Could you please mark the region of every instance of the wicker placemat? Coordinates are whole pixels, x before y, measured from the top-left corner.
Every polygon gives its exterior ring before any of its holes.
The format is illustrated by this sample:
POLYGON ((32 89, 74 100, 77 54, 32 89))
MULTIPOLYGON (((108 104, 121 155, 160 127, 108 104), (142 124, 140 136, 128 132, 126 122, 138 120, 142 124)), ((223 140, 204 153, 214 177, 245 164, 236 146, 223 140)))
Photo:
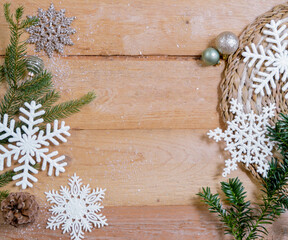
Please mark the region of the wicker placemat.
MULTIPOLYGON (((262 33, 265 24, 269 23, 272 19, 276 21, 282 19, 287 26, 288 24, 288 3, 286 3, 275 7, 258 18, 243 31, 239 38, 239 49, 232 55, 228 59, 224 73, 224 77, 220 85, 221 92, 220 107, 222 117, 224 122, 233 120, 233 115, 229 111, 230 105, 229 103, 232 98, 236 98, 239 102, 243 104, 245 112, 249 112, 252 110, 257 114, 261 113, 262 107, 267 106, 271 103, 276 103, 276 114, 273 120, 274 123, 280 112, 287 114, 288 110, 287 108, 288 102, 285 98, 285 93, 281 89, 286 82, 278 81, 276 89, 273 89, 271 95, 262 96, 254 93, 255 89, 251 87, 253 74, 255 73, 252 68, 248 68, 248 63, 243 62, 242 52, 244 51, 245 46, 250 46, 253 42, 257 47, 259 44, 263 45, 264 49, 269 47, 266 41, 264 41, 262 33)), ((248 168, 256 178, 260 177, 253 165, 250 165, 248 168)), ((284 31, 288 31, 288 27, 287 29, 284 31)))

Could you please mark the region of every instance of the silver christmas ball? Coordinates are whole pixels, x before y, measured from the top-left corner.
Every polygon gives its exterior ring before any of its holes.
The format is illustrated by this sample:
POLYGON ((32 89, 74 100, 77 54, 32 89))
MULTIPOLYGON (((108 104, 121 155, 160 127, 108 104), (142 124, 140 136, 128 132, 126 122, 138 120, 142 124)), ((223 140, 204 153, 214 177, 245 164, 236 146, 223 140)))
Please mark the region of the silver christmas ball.
POLYGON ((215 42, 217 50, 222 54, 224 55, 228 55, 232 54, 238 49, 239 45, 239 40, 237 36, 234 33, 226 31, 218 35, 215 42))
POLYGON ((28 75, 32 77, 35 75, 36 75, 43 71, 44 67, 44 63, 42 59, 36 56, 27 56, 26 61, 26 67, 28 71, 28 75))
POLYGON ((214 48, 209 47, 208 49, 207 47, 207 49, 203 51, 202 56, 202 61, 207 65, 214 65, 218 64, 220 59, 220 55, 218 51, 214 48))

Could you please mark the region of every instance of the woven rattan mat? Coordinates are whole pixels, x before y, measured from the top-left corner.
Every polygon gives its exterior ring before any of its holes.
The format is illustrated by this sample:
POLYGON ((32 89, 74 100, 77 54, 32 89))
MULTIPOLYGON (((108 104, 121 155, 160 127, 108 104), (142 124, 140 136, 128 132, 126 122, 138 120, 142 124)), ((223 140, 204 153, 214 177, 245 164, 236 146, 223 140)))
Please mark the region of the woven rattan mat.
MULTIPOLYGON (((268 43, 263 38, 262 32, 265 27, 265 24, 269 23, 272 19, 276 21, 282 19, 284 24, 288 25, 288 3, 276 6, 273 9, 258 17, 252 24, 248 25, 239 38, 239 49, 228 58, 227 64, 224 73, 224 77, 220 85, 221 94, 220 99, 220 105, 221 115, 224 122, 233 120, 233 114, 229 112, 231 98, 236 98, 238 102, 243 103, 244 111, 249 113, 252 109, 257 114, 261 113, 262 107, 267 106, 272 102, 276 104, 276 115, 272 121, 274 122, 278 117, 279 113, 287 114, 288 110, 287 111, 288 102, 285 98, 285 93, 281 89, 285 83, 279 80, 277 83, 276 89, 272 89, 271 95, 262 96, 254 93, 254 88, 251 87, 253 74, 255 74, 254 68, 248 68, 248 63, 243 62, 242 52, 244 51, 245 46, 250 46, 253 42, 257 47, 260 43, 265 49, 269 48, 268 43)), ((252 164, 248 168, 256 178, 260 177, 256 171, 256 169, 252 164)), ((288 28, 284 31, 288 31, 288 28)))

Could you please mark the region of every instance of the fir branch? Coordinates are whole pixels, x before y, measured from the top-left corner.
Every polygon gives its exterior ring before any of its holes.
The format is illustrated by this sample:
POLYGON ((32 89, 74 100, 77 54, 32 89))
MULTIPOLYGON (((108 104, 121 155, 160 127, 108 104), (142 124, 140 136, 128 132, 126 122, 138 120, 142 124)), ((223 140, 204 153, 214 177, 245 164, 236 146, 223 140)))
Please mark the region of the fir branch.
MULTIPOLYGON (((13 180, 12 177, 20 173, 18 172, 14 172, 14 170, 10 170, 5 172, 1 174, 0 175, 0 188, 5 186, 10 183, 13 180)), ((40 166, 37 162, 33 167, 38 170, 40 170, 40 166)))
POLYGON ((59 92, 55 90, 52 90, 48 92, 48 93, 38 100, 38 102, 44 107, 42 108, 46 108, 50 107, 56 102, 60 99, 60 94, 59 92))
POLYGON ((220 201, 219 195, 217 194, 213 194, 211 193, 211 189, 208 187, 205 188, 202 188, 202 192, 199 192, 197 195, 201 197, 203 202, 207 204, 209 207, 209 211, 212 213, 217 213, 217 214, 220 219, 220 221, 224 223, 226 227, 225 231, 228 233, 232 233, 233 231, 233 223, 231 223, 231 220, 229 215, 225 209, 223 207, 220 201))
POLYGON ((276 159, 273 159, 270 164, 270 167, 267 178, 264 178, 262 183, 263 189, 262 204, 259 205, 260 211, 259 209, 259 214, 256 221, 253 226, 246 240, 255 239, 262 236, 258 233, 268 234, 268 230, 263 226, 267 224, 272 224, 279 216, 287 210, 288 204, 287 206, 288 199, 286 193, 286 189, 288 182, 288 159, 286 156, 282 163, 277 161, 276 159))
POLYGON ((43 116, 44 121, 47 122, 52 122, 56 119, 59 119, 68 117, 73 114, 79 112, 81 107, 82 108, 85 104, 86 105, 95 99, 95 97, 96 97, 94 92, 90 92, 85 95, 79 99, 75 100, 68 101, 63 103, 61 103, 55 106, 49 107, 45 109, 45 113, 43 116))
POLYGON ((7 190, 3 190, 5 191, 0 191, 0 203, 5 199, 8 197, 9 193, 9 191, 7 190))
POLYGON ((7 171, 4 173, 0 175, 0 187, 4 187, 5 186, 12 181, 12 177, 16 175, 16 173, 12 170, 8 170, 10 171, 7 171))
POLYGON ((202 189, 202 192, 198 193, 198 194, 209 207, 209 211, 213 213, 218 213, 219 220, 224 223, 225 233, 230 234, 237 240, 242 240, 246 233, 250 229, 251 225, 252 208, 250 208, 250 201, 245 201, 246 193, 242 184, 238 178, 234 179, 229 179, 228 183, 221 182, 221 187, 226 196, 226 201, 232 206, 228 209, 225 209, 220 203, 220 199, 218 194, 211 194, 210 188, 202 189), (212 207, 216 205, 218 207, 212 207))
POLYGON ((59 92, 55 90, 52 81, 52 75, 45 71, 36 75, 33 79, 25 79, 25 75, 27 70, 26 65, 26 56, 27 42, 20 42, 20 38, 26 28, 37 23, 38 19, 36 18, 28 18, 21 21, 23 14, 23 7, 17 8, 15 15, 13 16, 9 11, 10 4, 4 4, 4 10, 5 18, 9 24, 10 32, 10 43, 6 50, 5 60, 4 64, 0 69, 0 80, 4 80, 8 83, 9 87, 0 104, 0 115, 7 113, 12 119, 19 114, 19 108, 22 107, 25 102, 35 101, 41 103, 46 113, 44 117, 44 121, 49 122, 69 116, 80 111, 81 107, 91 102, 95 97, 94 92, 90 92, 79 99, 69 101, 53 106, 54 103, 59 100, 60 96, 59 92))
POLYGON ((288 187, 288 156, 285 155, 282 162, 273 159, 270 164, 270 167, 267 178, 263 178, 262 187, 262 203, 255 206, 255 208, 250 207, 250 202, 245 200, 246 196, 246 193, 242 184, 238 178, 234 179, 229 179, 227 183, 221 182, 222 190, 226 196, 226 200, 229 205, 227 209, 219 205, 220 200, 218 194, 212 195, 209 188, 203 189, 203 193, 198 193, 204 200, 204 201, 209 207, 210 212, 218 212, 218 216, 221 221, 225 223, 225 232, 230 234, 237 240, 244 239, 249 240, 261 238, 269 233, 264 225, 271 224, 283 213, 288 209, 288 200, 286 188, 288 187), (218 208, 213 208, 210 206, 218 206, 218 208), (225 215, 221 214, 225 211, 225 215))
POLYGON ((246 193, 242 184, 238 178, 228 179, 228 183, 224 182, 221 182, 221 188, 224 193, 226 197, 226 201, 231 205, 231 207, 229 211, 230 214, 232 219, 234 220, 235 230, 236 239, 241 239, 245 236, 246 232, 250 230, 252 224, 251 220, 252 213, 252 209, 250 206, 250 201, 246 201, 246 193))
POLYGON ((269 132, 268 136, 270 137, 271 141, 273 141, 277 143, 278 150, 280 150, 281 154, 286 154, 288 151, 288 116, 281 113, 280 116, 280 120, 277 121, 274 127, 268 127, 268 132, 269 132))

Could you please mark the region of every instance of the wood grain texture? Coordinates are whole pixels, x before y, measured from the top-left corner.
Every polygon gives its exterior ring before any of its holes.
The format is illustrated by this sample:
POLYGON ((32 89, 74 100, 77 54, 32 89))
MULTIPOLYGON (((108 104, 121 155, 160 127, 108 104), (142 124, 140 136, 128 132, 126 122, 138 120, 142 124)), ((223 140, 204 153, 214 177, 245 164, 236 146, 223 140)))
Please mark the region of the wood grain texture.
MULTIPOLYGON (((109 226, 101 229, 95 229, 90 233, 85 233, 85 239, 96 240, 94 239, 109 240, 138 240, 142 239, 149 240, 165 240, 169 239, 186 240, 197 239, 201 240, 214 239, 226 239, 219 230, 223 226, 212 216, 207 214, 207 210, 200 206, 170 206, 146 207, 108 207, 103 210, 109 220, 109 226), (201 211, 205 212, 200 217, 201 211)), ((36 225, 25 228, 21 227, 17 229, 0 223, 0 236, 1 240, 16 240, 29 239, 46 240, 59 239, 66 240, 71 239, 66 235, 62 235, 60 230, 53 231, 45 228, 47 219, 49 218, 49 214, 45 209, 45 202, 41 207, 41 214, 36 225)))
MULTIPOLYGON (((131 206, 154 205, 184 205, 197 204, 199 200, 196 196, 202 186, 210 186, 215 192, 219 187, 219 181, 224 180, 221 175, 224 157, 218 144, 207 140, 205 135, 208 130, 90 130, 84 130, 80 131, 74 130, 66 143, 56 148, 61 153, 69 157, 69 165, 66 172, 57 177, 50 177, 44 172, 38 173, 39 181, 32 189, 27 190, 41 199, 45 198, 44 192, 54 188, 58 190, 61 184, 67 185, 67 178, 76 172, 87 183, 94 187, 98 186, 107 189, 105 202, 105 206, 131 206)), ((255 184, 251 184, 251 181, 244 172, 238 171, 230 176, 239 176, 247 186, 249 197, 253 199, 254 195, 259 193, 255 184)), ((17 187, 12 188, 12 183, 10 190, 17 191, 17 187)))
MULTIPOLYGON (((217 0, 194 1, 188 0, 155 0, 151 1, 137 0, 87 0, 83 1, 64 0, 54 3, 57 9, 66 8, 68 16, 77 16, 73 25, 77 30, 77 34, 73 36, 74 46, 65 48, 66 57, 44 58, 45 65, 53 74, 56 88, 62 92, 62 100, 72 99, 92 90, 96 92, 97 100, 66 121, 73 128, 68 142, 54 149, 69 157, 67 171, 56 178, 47 176, 45 172, 38 173, 39 182, 29 192, 35 194, 42 208, 38 221, 32 225, 15 229, 0 222, 0 240, 69 239, 69 235, 62 235, 60 231, 52 231, 44 228, 48 215, 44 192, 67 184, 68 178, 75 172, 82 178, 84 183, 96 187, 107 188, 104 213, 107 217, 110 225, 102 229, 95 229, 86 235, 86 239, 154 240, 229 239, 224 237, 222 225, 200 204, 196 194, 202 186, 210 186, 214 192, 219 191, 219 182, 224 180, 221 176, 224 160, 229 157, 223 150, 224 146, 209 140, 206 135, 208 130, 219 126, 221 123, 217 109, 218 101, 218 89, 224 64, 214 67, 203 67, 199 58, 201 51, 212 42, 215 35, 227 29, 237 34, 258 15, 285 1, 281 0, 217 0)), ((253 203, 259 196, 259 184, 242 169, 230 175, 232 177, 239 176, 246 188, 249 198, 253 203)), ((270 236, 264 239, 288 239, 287 213, 272 226, 270 236)), ((18 4, 25 5, 25 14, 35 14, 38 7, 47 9, 51 2, 46 0, 14 0, 12 4, 14 9, 18 4)), ((0 55, 3 54, 9 40, 7 25, 0 10, 0 55)), ((7 188, 12 191, 20 191, 11 184, 7 188)), ((29 53, 34 55, 33 46, 29 46, 29 53)))
POLYGON ((220 73, 224 66, 223 62, 220 66, 209 68, 198 66, 202 63, 193 59, 179 59, 171 60, 116 58, 110 60, 94 57, 74 57, 68 58, 46 60, 46 67, 55 74, 53 79, 57 88, 62 91, 63 100, 75 98, 91 90, 95 91, 97 98, 93 103, 83 109, 83 111, 67 120, 72 128, 83 129, 148 129, 203 128, 214 128, 219 126, 219 118, 217 110, 218 86, 220 79, 220 73))
MULTIPOLYGON (((63 0, 54 3, 57 10, 64 8, 67 10, 66 16, 77 16, 72 26, 77 30, 77 34, 71 38, 75 42, 75 47, 65 47, 65 54, 72 55, 199 55, 219 33, 228 30, 238 34, 257 16, 269 10, 274 6, 285 2, 285 0, 240 0, 223 0, 219 1, 211 0, 200 1, 192 0, 158 0, 148 1, 138 0, 134 1, 126 0, 105 0, 101 1, 91 0, 80 1, 72 0, 63 0)), ((51 1, 43 0, 13 0, 13 6, 24 5, 26 14, 35 15, 38 8, 48 9, 51 1)), ((0 35, 0 53, 3 54, 8 42, 7 36, 8 32, 3 19, 3 13, 1 10, 0 21, 0 28, 5 30, 0 35)))
POLYGON ((220 80, 219 72, 223 70, 225 64, 210 68, 198 66, 202 64, 199 60, 178 58, 173 60, 166 59, 158 60, 154 58, 147 60, 143 59, 117 58, 110 59, 93 57, 70 57, 62 58, 45 59, 46 68, 54 74, 53 80, 57 89, 62 92, 62 101, 68 100, 79 97, 91 90, 95 91, 97 97, 95 101, 83 109, 80 114, 75 115, 66 121, 74 129, 148 129, 180 129, 191 128, 195 129, 208 128, 212 129, 219 126, 219 117, 217 109, 218 87, 220 80))
MULTIPOLYGON (((232 240, 228 236, 223 234, 223 225, 219 223, 215 215, 211 215, 203 205, 192 206, 158 206, 128 207, 107 207, 102 211, 107 217, 109 226, 101 229, 93 229, 92 232, 85 233, 85 239, 90 240, 144 240, 166 240, 170 239, 185 240, 207 240, 211 239, 216 240, 232 240)), ((50 215, 45 207, 47 207, 46 203, 41 203, 41 211, 36 224, 17 228, 3 224, 2 219, 0 223, 0 236, 1 240, 24 240, 29 239, 36 240, 53 240, 57 239, 66 240, 70 239, 69 235, 63 235, 60 230, 53 231, 46 228, 46 222, 50 215)), ((288 214, 284 214, 271 228, 269 236, 265 238, 268 240, 286 240, 287 226, 283 226, 282 222, 287 222, 288 218, 288 214)))
POLYGON ((220 80, 219 72, 223 71, 224 63, 212 68, 201 67, 201 60, 177 58, 173 59, 141 58, 132 58, 121 57, 108 59, 100 57, 90 57, 45 58, 45 64, 48 70, 53 73, 53 80, 57 89, 62 92, 62 101, 80 97, 89 91, 94 91, 97 96, 96 100, 82 110, 80 114, 74 115, 66 121, 73 129, 187 129, 216 128, 219 124, 219 117, 217 109, 218 87, 220 80))

